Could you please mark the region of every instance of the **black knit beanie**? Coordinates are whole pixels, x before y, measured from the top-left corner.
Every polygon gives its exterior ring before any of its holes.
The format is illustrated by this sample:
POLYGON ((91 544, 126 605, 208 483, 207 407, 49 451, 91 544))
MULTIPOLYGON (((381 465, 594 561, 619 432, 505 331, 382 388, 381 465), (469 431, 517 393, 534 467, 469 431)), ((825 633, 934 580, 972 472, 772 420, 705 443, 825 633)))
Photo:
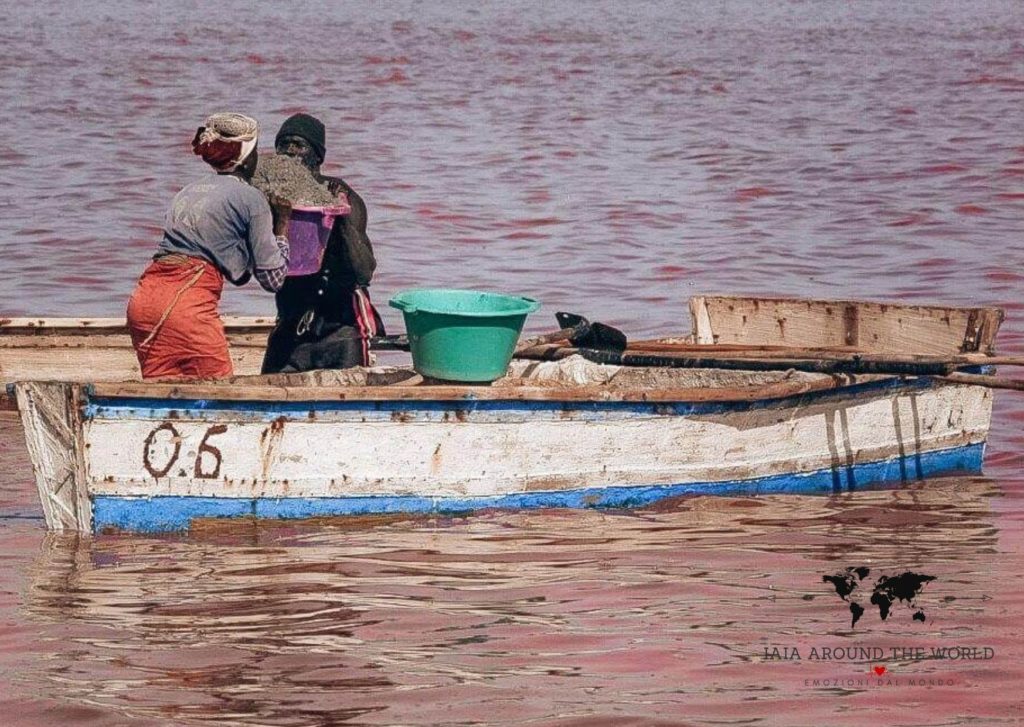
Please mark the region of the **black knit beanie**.
POLYGON ((323 123, 311 115, 303 113, 297 113, 286 119, 280 128, 275 138, 275 146, 282 137, 294 135, 303 138, 314 148, 322 164, 325 157, 326 147, 325 128, 323 123))

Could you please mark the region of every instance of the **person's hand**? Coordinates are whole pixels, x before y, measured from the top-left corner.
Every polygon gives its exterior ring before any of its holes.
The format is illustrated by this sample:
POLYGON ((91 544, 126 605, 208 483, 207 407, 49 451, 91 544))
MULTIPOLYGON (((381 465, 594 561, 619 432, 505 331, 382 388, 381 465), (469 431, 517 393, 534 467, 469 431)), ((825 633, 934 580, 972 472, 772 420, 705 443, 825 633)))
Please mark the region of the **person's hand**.
POLYGON ((292 205, 290 201, 279 196, 274 195, 268 198, 272 213, 274 233, 277 237, 285 235, 292 211, 292 205))
POLYGON ((327 185, 330 193, 336 199, 338 203, 343 203, 347 202, 347 196, 344 187, 341 182, 334 180, 330 180, 327 185))

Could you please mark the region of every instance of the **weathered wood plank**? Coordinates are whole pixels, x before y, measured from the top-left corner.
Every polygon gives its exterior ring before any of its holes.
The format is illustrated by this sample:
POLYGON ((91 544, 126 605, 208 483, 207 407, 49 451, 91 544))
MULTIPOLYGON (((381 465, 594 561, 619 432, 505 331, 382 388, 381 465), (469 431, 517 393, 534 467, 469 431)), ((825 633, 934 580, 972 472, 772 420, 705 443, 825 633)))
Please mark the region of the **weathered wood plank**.
POLYGON ((25 433, 26 444, 32 461, 36 482, 48 527, 53 530, 89 531, 92 523, 91 504, 87 491, 83 433, 80 408, 82 388, 76 384, 27 382, 16 385, 16 395, 25 433))
MULTIPOLYGON (((0 380, 7 382, 37 379, 75 381, 118 381, 141 380, 141 374, 134 351, 130 345, 123 348, 24 348, 20 349, 0 348, 0 380)), ((265 348, 255 346, 231 346, 230 351, 236 374, 243 375, 259 374, 265 348)))
POLYGON ((870 353, 945 354, 973 351, 991 353, 999 326, 1003 319, 1003 310, 996 308, 967 308, 879 303, 866 301, 812 300, 781 298, 754 298, 723 296, 695 296, 689 301, 695 342, 705 344, 786 345, 804 347, 834 347, 853 346, 870 353))
POLYGON ((807 380, 789 381, 745 387, 720 387, 641 389, 617 390, 613 388, 596 386, 566 387, 540 387, 520 386, 498 387, 476 386, 335 386, 331 387, 285 386, 204 383, 142 382, 98 382, 90 387, 93 396, 107 398, 152 398, 239 401, 472 401, 476 400, 645 402, 664 401, 747 401, 782 398, 843 387, 867 379, 851 376, 823 376, 807 380))
MULTIPOLYGON (((0 382, 7 383, 26 380, 89 381, 140 381, 141 374, 124 318, 2 318, 0 322, 0 382)), ((223 319, 236 375, 256 375, 260 371, 267 337, 275 322, 272 318, 258 317, 227 316, 223 319)), ((16 403, 4 390, 0 390, 0 410, 14 410, 16 403)))

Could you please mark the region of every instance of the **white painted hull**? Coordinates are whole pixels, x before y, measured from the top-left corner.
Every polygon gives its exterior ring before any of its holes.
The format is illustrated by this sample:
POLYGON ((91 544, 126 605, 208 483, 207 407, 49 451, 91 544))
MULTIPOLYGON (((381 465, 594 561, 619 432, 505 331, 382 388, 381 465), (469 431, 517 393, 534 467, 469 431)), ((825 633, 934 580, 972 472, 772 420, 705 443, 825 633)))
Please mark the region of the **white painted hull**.
POLYGON ((926 392, 852 400, 828 401, 794 409, 756 408, 748 411, 677 414, 638 413, 633 406, 600 412, 522 408, 498 411, 420 412, 407 408, 400 417, 363 410, 318 413, 314 422, 306 414, 254 422, 229 412, 179 412, 197 419, 121 418, 116 410, 85 421, 86 462, 90 493, 106 495, 236 497, 314 497, 412 495, 435 497, 480 497, 526 491, 622 485, 648 485, 733 480, 773 474, 802 472, 886 459, 902 452, 930 451, 985 440, 991 397, 985 389, 942 386, 926 392))
POLYGON ((283 517, 369 512, 464 510, 485 506, 632 505, 687 492, 806 491, 854 487, 878 481, 914 479, 937 472, 978 469, 991 415, 991 390, 973 386, 890 380, 777 400, 746 402, 631 402, 487 400, 463 401, 238 402, 108 399, 75 402, 69 385, 61 385, 69 405, 65 418, 73 442, 67 455, 52 451, 61 437, 50 436, 54 419, 32 402, 54 391, 22 387, 18 396, 28 432, 36 431, 31 447, 50 528, 89 530, 111 527, 152 530, 187 528, 193 517, 255 515, 283 517))

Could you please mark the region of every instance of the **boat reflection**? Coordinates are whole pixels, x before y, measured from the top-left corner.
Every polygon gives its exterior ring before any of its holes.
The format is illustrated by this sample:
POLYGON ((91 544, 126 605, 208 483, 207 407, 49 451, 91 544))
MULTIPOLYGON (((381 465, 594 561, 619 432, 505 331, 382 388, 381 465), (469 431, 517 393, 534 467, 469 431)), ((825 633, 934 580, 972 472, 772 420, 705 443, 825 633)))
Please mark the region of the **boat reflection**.
MULTIPOLYGON (((461 519, 399 519, 306 523, 263 521, 205 523, 186 537, 48 535, 32 574, 26 609, 51 641, 40 668, 54 696, 160 722, 211 721, 220 724, 294 724, 499 723, 512 702, 519 721, 602 713, 621 707, 632 715, 666 714, 684 702, 694 719, 750 715, 728 695, 770 678, 772 685, 753 694, 763 710, 792 699, 802 680, 794 665, 765 664, 759 657, 768 643, 846 638, 852 634, 844 605, 821 579, 822 575, 865 563, 878 572, 916 570, 937 576, 922 598, 929 622, 915 625, 903 613, 859 627, 863 643, 880 644, 949 637, 985 641, 985 629, 973 619, 994 587, 988 560, 998 541, 989 504, 1001 491, 994 481, 981 477, 936 480, 907 487, 818 497, 685 498, 632 513, 589 511, 492 512, 461 519)), ((837 706, 832 694, 827 702, 808 697, 801 718, 826 718, 837 706)))

